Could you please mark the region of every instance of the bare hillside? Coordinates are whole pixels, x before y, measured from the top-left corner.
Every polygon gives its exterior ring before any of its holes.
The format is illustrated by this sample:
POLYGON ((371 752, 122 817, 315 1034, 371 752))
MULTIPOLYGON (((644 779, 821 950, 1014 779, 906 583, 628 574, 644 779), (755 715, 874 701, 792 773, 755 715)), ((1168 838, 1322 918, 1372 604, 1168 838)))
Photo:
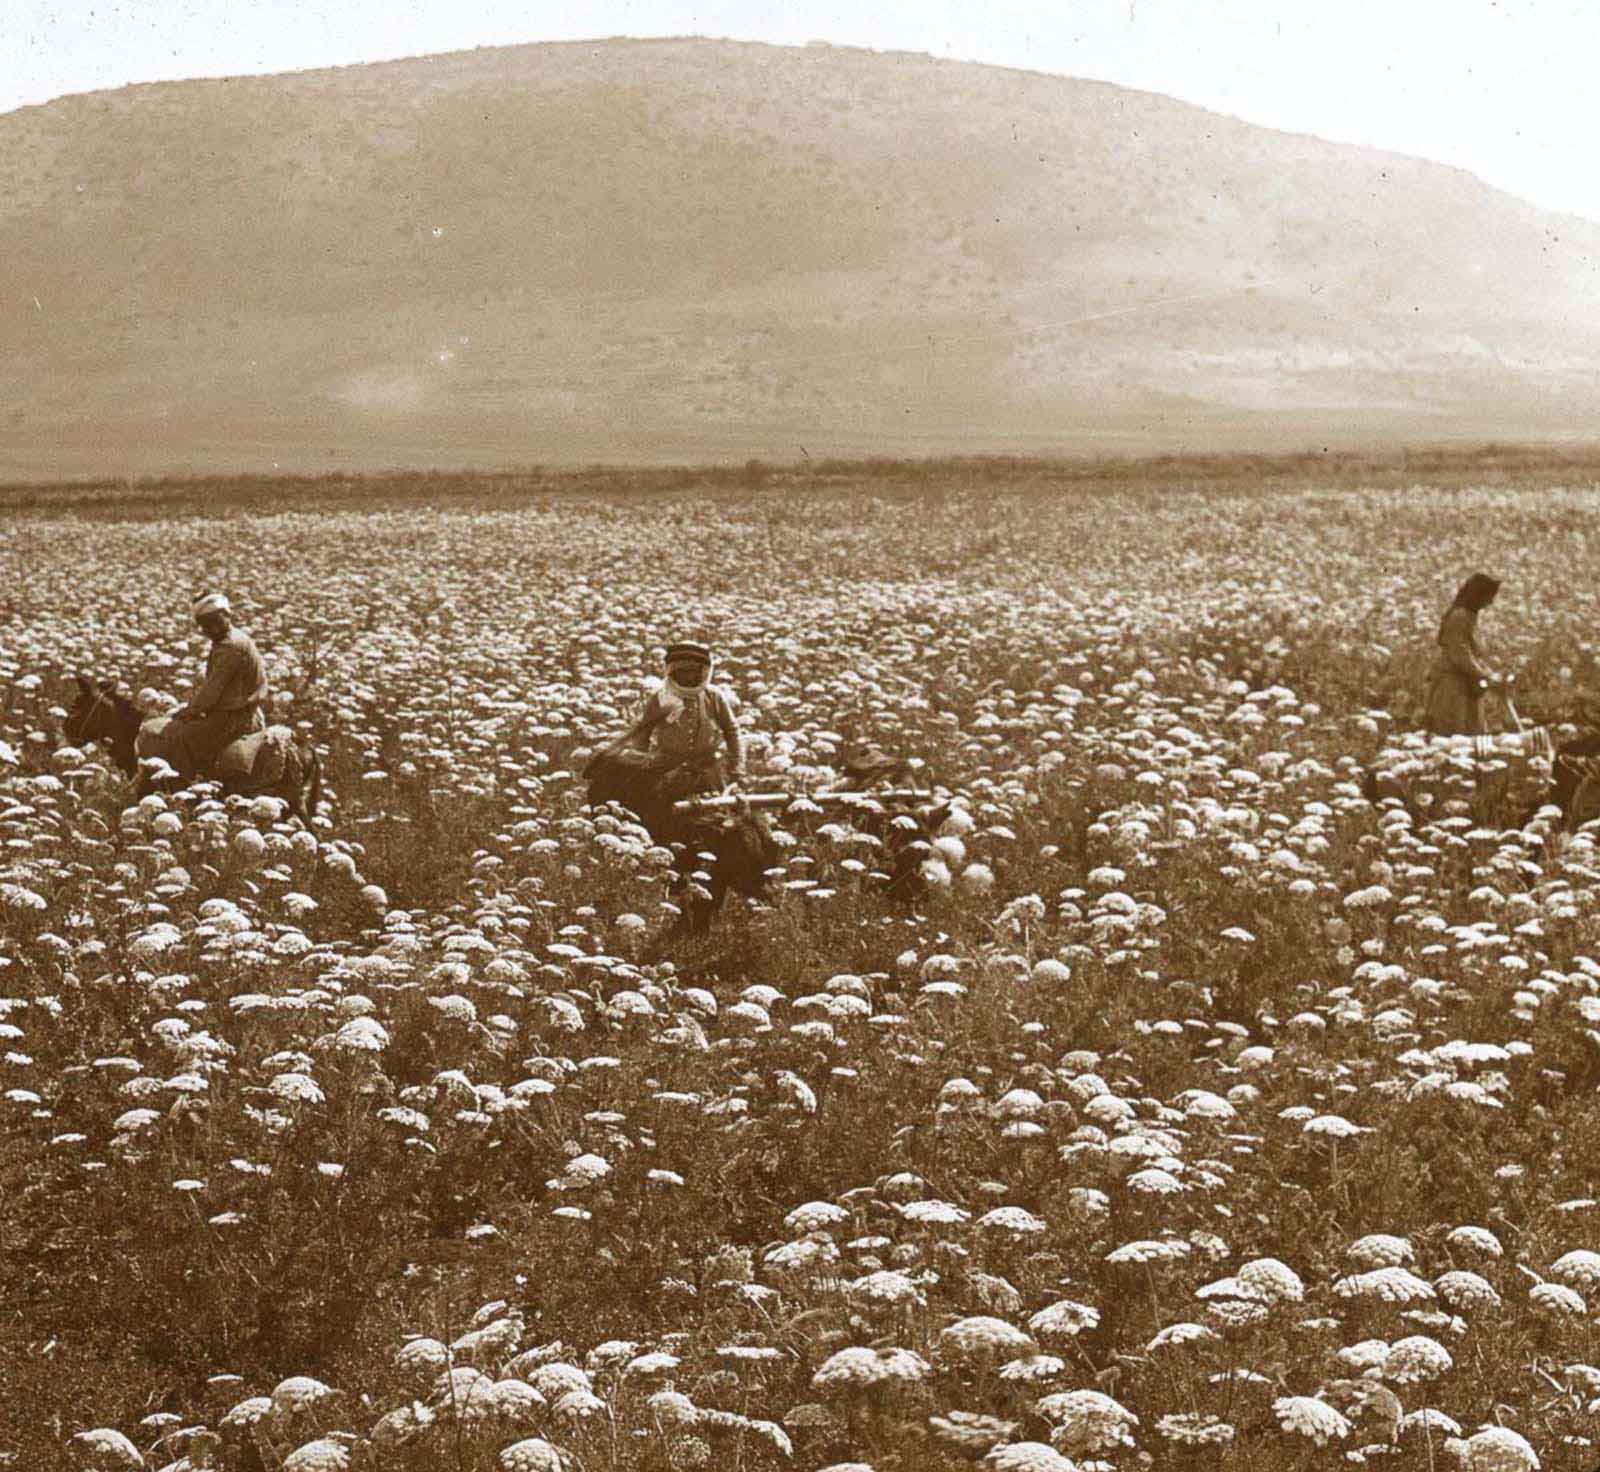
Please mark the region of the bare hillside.
POLYGON ((0 305, 0 470, 11 475, 222 468, 296 468, 770 456, 877 450, 1159 450, 1562 436, 1587 432, 1600 403, 1600 226, 1540 213, 1452 168, 1256 128, 1163 98, 1101 84, 905 55, 686 41, 528 46, 269 78, 161 84, 72 98, 0 116, 0 248, 8 265, 0 305))

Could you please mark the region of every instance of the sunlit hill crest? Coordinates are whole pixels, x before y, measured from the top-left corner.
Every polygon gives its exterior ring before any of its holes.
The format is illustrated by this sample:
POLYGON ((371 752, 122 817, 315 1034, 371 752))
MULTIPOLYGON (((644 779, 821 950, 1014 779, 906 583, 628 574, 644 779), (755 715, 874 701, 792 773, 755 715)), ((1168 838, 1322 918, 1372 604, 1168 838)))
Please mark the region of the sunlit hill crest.
POLYGON ((61 100, 0 117, 0 237, 10 289, 1 296, 0 472, 16 475, 214 467, 299 468, 581 460, 1007 449, 1095 452, 1557 436, 1581 430, 1600 405, 1600 226, 1539 212, 1453 168, 1258 128, 1164 98, 1102 84, 903 54, 710 42, 621 40, 482 51, 287 76, 152 85, 61 100))

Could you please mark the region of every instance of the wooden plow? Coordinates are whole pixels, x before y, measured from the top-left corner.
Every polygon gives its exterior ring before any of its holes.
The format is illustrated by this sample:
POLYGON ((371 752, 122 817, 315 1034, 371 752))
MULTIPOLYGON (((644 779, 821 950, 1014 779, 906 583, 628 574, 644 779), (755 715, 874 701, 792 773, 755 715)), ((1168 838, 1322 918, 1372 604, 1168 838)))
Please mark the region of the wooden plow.
POLYGON ((1369 786, 1377 795, 1400 796, 1430 789, 1439 782, 1459 784, 1455 796, 1468 797, 1483 817, 1502 807, 1509 795, 1511 780, 1529 773, 1542 763, 1547 773, 1557 751, 1551 727, 1526 725, 1517 711, 1508 685, 1494 687, 1504 706, 1509 730, 1489 734, 1438 736, 1416 734, 1379 752, 1369 769, 1369 786))

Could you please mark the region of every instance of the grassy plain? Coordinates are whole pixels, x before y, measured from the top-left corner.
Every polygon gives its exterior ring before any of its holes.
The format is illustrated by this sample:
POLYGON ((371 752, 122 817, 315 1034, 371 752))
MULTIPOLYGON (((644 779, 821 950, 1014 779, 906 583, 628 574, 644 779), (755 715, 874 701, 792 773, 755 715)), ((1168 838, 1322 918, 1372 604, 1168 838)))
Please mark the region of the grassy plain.
POLYGON ((1344 1455, 1431 1470, 1459 1437, 1473 1465, 1591 1466, 1599 1405, 1600 871, 1592 835, 1491 828, 1463 785, 1412 814, 1362 800, 1360 765, 1415 720, 1434 627, 1457 582, 1480 566, 1506 579, 1483 628, 1496 664, 1519 672, 1527 705, 1558 722, 1596 678, 1596 460, 1509 451, 1370 459, 1053 464, 1015 460, 287 482, 117 483, 0 491, 0 907, 0 1458, 28 1468, 109 1457, 73 1434, 118 1428, 157 1466, 539 1467, 918 1466, 1320 1466, 1344 1455), (918 904, 895 908, 874 893, 875 848, 847 826, 785 816, 788 876, 774 906, 734 909, 711 939, 653 959, 649 941, 668 918, 659 852, 623 821, 584 812, 574 770, 644 693, 660 645, 679 633, 710 638, 742 703, 757 786, 825 787, 848 739, 913 753, 959 806, 918 904), (134 805, 101 754, 58 750, 53 728, 78 668, 178 691, 200 662, 184 612, 199 586, 227 588, 332 772, 333 799, 312 835, 202 794, 134 805))

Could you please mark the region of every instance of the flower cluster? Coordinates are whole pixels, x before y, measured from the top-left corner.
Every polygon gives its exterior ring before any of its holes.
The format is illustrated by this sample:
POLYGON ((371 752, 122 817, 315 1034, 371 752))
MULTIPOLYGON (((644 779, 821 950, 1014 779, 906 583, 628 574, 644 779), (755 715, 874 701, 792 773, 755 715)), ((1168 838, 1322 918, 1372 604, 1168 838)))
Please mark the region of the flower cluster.
POLYGON ((1589 1365, 1600 1276, 1591 1102, 1600 1034, 1600 860, 1593 831, 1506 825, 1542 795, 1532 768, 1407 739, 1442 594, 1469 559, 1505 571, 1504 660, 1573 684, 1592 677, 1593 594, 1549 579, 1587 496, 1473 491, 922 499, 825 491, 802 510, 749 499, 556 497, 423 511, 412 505, 149 524, 107 517, 19 523, 0 560, 26 611, 0 628, 0 1132, 9 1184, 0 1214, 38 1248, 28 1273, 0 1264, 8 1304, 36 1293, 42 1358, 0 1368, 37 1401, 73 1377, 71 1451, 88 1465, 310 1471, 381 1465, 537 1472, 600 1465, 867 1467, 949 1457, 992 1468, 1162 1465, 1173 1458, 1458 1457, 1470 1469, 1591 1460, 1600 1373, 1589 1365), (668 942, 684 900, 672 854, 622 811, 586 808, 582 765, 632 714, 669 636, 713 637, 749 740, 752 787, 785 792, 767 898, 733 902, 709 938, 668 942), (130 693, 182 692, 200 667, 185 615, 193 566, 227 589, 268 656, 280 717, 322 748, 334 797, 316 823, 203 787, 134 800, 104 753, 58 740, 76 669, 120 674, 130 693), (867 743, 909 758, 923 814, 816 803, 867 743), (204 1391, 85 1366, 155 1364, 155 1350, 211 1372, 204 1391), (1382 752, 1399 796, 1364 782, 1382 752))

